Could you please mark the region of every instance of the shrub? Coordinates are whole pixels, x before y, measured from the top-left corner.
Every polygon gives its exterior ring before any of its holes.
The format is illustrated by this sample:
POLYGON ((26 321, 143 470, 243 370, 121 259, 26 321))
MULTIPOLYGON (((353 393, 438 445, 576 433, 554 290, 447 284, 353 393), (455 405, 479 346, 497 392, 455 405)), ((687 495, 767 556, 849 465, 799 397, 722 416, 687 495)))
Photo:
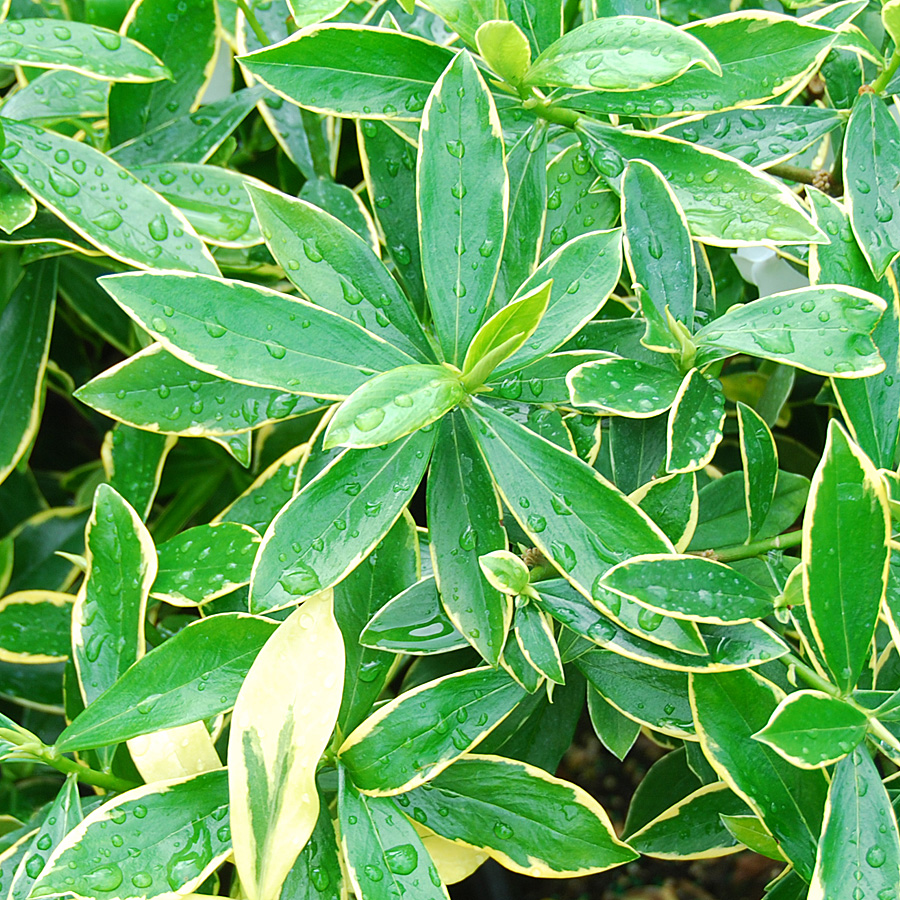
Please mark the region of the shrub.
POLYGON ((2 252, 0 494, 0 682, 6 811, 0 868, 2 898, 151 898, 198 892, 254 899, 439 897, 488 858, 536 878, 594 874, 645 855, 691 860, 750 848, 787 864, 767 898, 895 898, 900 890, 900 842, 893 806, 900 751, 900 586, 892 522, 899 503, 900 311, 894 262, 900 251, 897 0, 775 11, 682 0, 524 0, 240 1, 7 0, 0 5, 2 252), (586 707, 600 741, 622 760, 642 730, 667 751, 645 776, 618 834, 596 797, 553 775, 586 707), (750 249, 775 247, 782 287, 770 290, 750 249))

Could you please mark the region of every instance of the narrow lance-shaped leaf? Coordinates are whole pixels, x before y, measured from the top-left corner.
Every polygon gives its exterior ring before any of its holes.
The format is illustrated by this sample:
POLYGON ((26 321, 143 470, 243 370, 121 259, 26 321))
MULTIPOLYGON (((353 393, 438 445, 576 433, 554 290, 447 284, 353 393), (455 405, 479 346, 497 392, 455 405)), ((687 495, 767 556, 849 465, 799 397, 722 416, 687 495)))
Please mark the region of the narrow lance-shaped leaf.
POLYGON ((848 213, 838 202, 818 191, 810 191, 809 198, 817 220, 829 238, 829 243, 814 246, 810 255, 810 275, 814 283, 841 282, 859 287, 881 296, 887 308, 872 333, 872 338, 885 362, 885 370, 878 376, 870 376, 864 379, 833 379, 832 384, 844 418, 857 442, 877 467, 893 468, 900 432, 900 305, 898 301, 896 280, 891 272, 879 281, 875 279, 851 228, 848 213))
POLYGON ((655 167, 642 161, 636 160, 629 163, 622 181, 623 217, 626 253, 633 280, 643 285, 656 308, 663 314, 667 307, 673 316, 692 330, 693 326, 697 284, 694 250, 687 221, 676 196, 655 167))
POLYGON ((364 897, 368 900, 388 900, 406 894, 424 900, 447 900, 448 895, 437 870, 415 828, 390 798, 365 796, 359 793, 342 766, 339 771, 338 810, 341 829, 341 843, 350 881, 357 897, 364 897))
POLYGON ((765 727, 754 735, 755 739, 770 746, 791 763, 802 768, 816 768, 830 765, 847 756, 864 738, 868 727, 868 719, 864 712, 847 702, 815 690, 803 690, 789 695, 776 708, 765 727))
POLYGON ((887 582, 891 521, 884 484, 871 462, 852 442, 835 419, 830 423, 824 454, 811 484, 811 497, 803 521, 803 593, 812 629, 836 684, 847 692, 855 686, 868 656, 887 582))
POLYGON ((711 461, 722 438, 725 419, 725 396, 719 381, 695 368, 686 375, 668 414, 666 468, 669 472, 685 472, 701 469, 711 461))
POLYGON ((721 68, 715 57, 701 41, 663 21, 636 16, 622 15, 595 19, 570 31, 541 53, 528 70, 526 80, 529 85, 544 86, 559 86, 575 89, 610 91, 631 91, 644 90, 673 80, 696 64, 721 75, 721 68))
POLYGON ((409 300, 367 243, 342 222, 310 203, 255 184, 247 189, 271 252, 304 297, 314 303, 353 321, 388 341, 416 360, 433 359, 430 347, 409 300))
POLYGON ((696 527, 699 510, 699 499, 697 487, 697 478, 695 473, 679 473, 650 481, 629 495, 629 499, 637 503, 673 542, 677 551, 682 553, 689 546, 696 527))
POLYGON ((207 617, 192 623, 138 661, 111 687, 82 711, 57 739, 56 746, 62 753, 113 744, 141 735, 213 717, 233 707, 241 686, 257 654, 278 626, 265 618, 229 613, 207 617))
POLYGON ((870 91, 861 93, 854 103, 845 138, 845 153, 843 157, 843 182, 846 187, 850 218, 854 232, 876 278, 880 279, 900 251, 900 206, 895 189, 900 173, 900 167, 890 149, 900 138, 900 130, 889 109, 878 96, 870 91))
POLYGON ((72 614, 72 650, 82 695, 87 706, 116 682, 144 653, 144 620, 147 597, 157 570, 157 558, 151 537, 135 511, 109 486, 102 484, 96 490, 94 505, 86 531, 87 573, 72 614))
POLYGON ((442 836, 482 849, 508 869, 536 877, 575 877, 603 871, 636 858, 634 851, 617 838, 606 813, 587 792, 534 766, 497 756, 468 754, 439 775, 426 787, 416 788, 405 797, 411 802, 405 809, 418 819, 422 818, 442 836))
POLYGON ((350 321, 300 299, 246 283, 200 276, 135 273, 103 277, 101 284, 126 311, 169 350, 189 364, 214 374, 244 383, 331 398, 341 398, 351 393, 375 373, 411 363, 410 357, 350 321))
POLYGON ((815 868, 808 896, 810 900, 824 900, 831 897, 851 897, 855 894, 886 900, 896 893, 898 867, 900 863, 900 843, 895 813, 876 766, 865 747, 859 747, 837 765, 831 785, 815 868))
POLYGON ((173 893, 190 894, 231 854, 231 841, 226 769, 219 769, 187 778, 149 784, 120 795, 94 811, 69 833, 53 853, 31 892, 33 898, 73 896, 82 900, 146 900, 173 893), (122 839, 113 841, 113 835, 122 839))
POLYGON ((699 348, 697 361, 701 364, 736 353, 745 353, 819 374, 859 379, 880 372, 885 366, 870 336, 885 308, 884 300, 874 294, 843 284, 833 284, 805 288, 773 294, 731 310, 702 329, 694 336, 699 348))
POLYGON ((417 169, 417 197, 419 232, 425 286, 437 336, 446 361, 460 365, 490 303, 499 268, 506 233, 509 189, 500 122, 492 96, 469 54, 463 51, 454 58, 434 87, 423 113, 417 169))
POLYGON ((4 424, 0 432, 0 483, 5 480, 18 463, 31 443, 39 424, 44 372, 47 364, 57 291, 57 265, 55 261, 44 261, 27 266, 0 313, 0 345, 16 351, 6 353, 0 366, 0 416, 4 424))
POLYGON ((798 769, 771 749, 751 739, 767 722, 783 695, 775 686, 747 670, 724 673, 690 675, 691 704, 704 753, 718 774, 759 816, 778 843, 781 850, 805 879, 812 876, 828 786, 823 772, 798 769))
POLYGON ((366 557, 388 531, 411 499, 427 466, 437 429, 417 432, 387 446, 363 450, 346 450, 315 478, 304 486, 292 501, 277 516, 267 530, 252 573, 250 599, 251 611, 263 612, 291 605, 336 583, 366 557))
POLYGON ((115 145, 143 134, 152 128, 193 111, 212 75, 218 48, 218 15, 215 0, 194 0, 186 4, 179 4, 177 0, 143 0, 130 9, 122 28, 128 40, 136 41, 158 54, 172 75, 169 79, 146 85, 114 85, 109 95, 109 128, 110 142, 115 145))
POLYGON ((587 362, 572 368, 566 377, 571 404, 579 408, 598 409, 608 413, 631 418, 652 418, 669 409, 678 395, 683 379, 673 367, 665 368, 637 360, 610 357, 605 359, 587 362))
POLYGON ((648 555, 633 557, 610 570, 603 578, 603 585, 650 608, 668 615, 713 624, 725 624, 745 622, 764 617, 773 611, 773 596, 758 584, 723 563, 697 556, 648 555))
POLYGON ((683 209, 693 236, 703 242, 718 246, 742 246, 749 242, 807 243, 823 237, 786 186, 727 155, 657 133, 629 132, 582 118, 577 128, 594 165, 604 178, 614 183, 623 172, 628 160, 643 159, 656 167, 671 187, 683 209))
POLYGON ((22 665, 58 662, 67 659, 71 650, 71 611, 74 598, 68 594, 56 592, 31 590, 8 594, 0 600, 0 661, 22 665))
POLYGON ((142 520, 146 521, 157 493, 166 459, 177 442, 175 437, 136 429, 120 423, 107 433, 101 448, 101 458, 105 475, 109 483, 135 510, 142 520))
POLYGON ((496 497, 490 475, 461 413, 457 411, 445 418, 441 424, 427 482, 426 500, 431 542, 430 552, 442 606, 458 631, 492 666, 497 664, 506 638, 512 614, 511 602, 484 578, 478 563, 481 554, 504 549, 507 543, 499 502, 496 497))
POLYGON ((301 851, 285 880, 283 894, 302 900, 345 900, 344 876, 339 855, 339 848, 334 825, 327 803, 323 802, 320 794, 319 815, 312 836, 301 851))
POLYGON ((482 668, 456 672, 429 682, 404 693, 379 709, 350 734, 339 750, 339 757, 355 785, 366 794, 384 796, 402 793, 428 781, 446 768, 485 737, 505 719, 525 696, 523 689, 502 670, 482 668))
POLYGON ((309 109, 334 115, 379 119, 418 120, 433 86, 452 59, 452 51, 420 38, 393 30, 344 24, 311 25, 279 43, 239 58, 241 65, 273 91, 288 100, 309 109), (322 60, 328 60, 328 67, 322 67, 322 60))
POLYGON ((332 612, 332 592, 326 591, 309 600, 285 620, 258 655, 242 687, 233 714, 228 753, 228 777, 235 858, 243 889, 251 900, 277 900, 289 870, 312 833, 319 815, 319 798, 315 781, 317 764, 333 733, 343 690, 344 657, 343 642, 332 612))
POLYGON ((96 79, 124 82, 157 82, 171 75, 159 59, 142 44, 107 29, 77 21, 64 21, 48 18, 25 18, 0 22, 0 63, 9 66, 27 66, 33 68, 65 69, 83 73, 96 79))
POLYGON ((27 123, 1 119, 7 143, 0 157, 4 166, 16 180, 84 239, 104 253, 138 268, 167 268, 213 274, 219 273, 216 263, 183 214, 141 182, 114 160, 89 145, 27 123))
POLYGON ((397 368, 376 376, 360 387, 342 403, 328 425, 323 445, 326 450, 338 446, 357 448, 376 447, 399 439, 441 418, 461 401, 465 394, 465 389, 459 376, 448 367, 432 365, 414 365, 397 368))
POLYGON ((753 539, 765 520, 775 496, 778 474, 778 458, 774 439, 764 420, 750 407, 738 400, 737 406, 740 450, 744 474, 744 490, 749 526, 748 541, 753 539))

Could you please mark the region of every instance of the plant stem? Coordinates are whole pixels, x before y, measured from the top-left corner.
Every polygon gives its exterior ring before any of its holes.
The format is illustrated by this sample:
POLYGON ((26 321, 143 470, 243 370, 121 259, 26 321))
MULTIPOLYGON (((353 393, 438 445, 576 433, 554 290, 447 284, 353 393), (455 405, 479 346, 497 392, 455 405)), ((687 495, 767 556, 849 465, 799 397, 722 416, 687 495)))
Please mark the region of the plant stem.
POLYGON ((765 170, 768 174, 798 183, 810 185, 814 183, 815 174, 812 170, 805 168, 785 163, 768 166, 765 170))
POLYGON ((746 544, 717 550, 708 551, 703 554, 722 562, 727 562, 756 557, 773 550, 787 549, 798 546, 802 541, 802 531, 798 530, 767 539, 746 544))
POLYGON ((871 84, 872 91, 876 93, 881 93, 896 73, 900 67, 900 50, 895 49, 887 66, 875 80, 871 84))
POLYGON ((248 24, 258 40, 264 47, 268 46, 272 43, 264 30, 254 12, 247 3, 247 0, 237 0, 237 4, 244 14, 248 24))
POLYGON ((524 107, 537 115, 554 124, 558 124, 575 129, 581 117, 578 112, 564 108, 533 98, 534 102, 532 106, 527 100, 524 107))
POLYGON ((80 764, 58 753, 54 748, 45 746, 38 750, 30 750, 37 759, 65 774, 75 774, 82 783, 88 784, 108 790, 119 792, 130 790, 138 786, 134 783, 120 778, 109 773, 101 772, 80 764))

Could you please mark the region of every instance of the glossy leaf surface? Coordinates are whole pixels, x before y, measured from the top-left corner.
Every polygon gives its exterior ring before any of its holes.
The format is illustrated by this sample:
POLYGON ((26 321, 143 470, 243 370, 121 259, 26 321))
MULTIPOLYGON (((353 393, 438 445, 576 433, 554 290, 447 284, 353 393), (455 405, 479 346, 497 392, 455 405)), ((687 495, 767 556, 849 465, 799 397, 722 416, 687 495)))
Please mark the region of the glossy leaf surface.
POLYGON ((685 377, 679 389, 668 415, 666 469, 670 472, 686 472, 700 469, 710 462, 722 438, 725 419, 725 398, 719 380, 693 368, 685 377))

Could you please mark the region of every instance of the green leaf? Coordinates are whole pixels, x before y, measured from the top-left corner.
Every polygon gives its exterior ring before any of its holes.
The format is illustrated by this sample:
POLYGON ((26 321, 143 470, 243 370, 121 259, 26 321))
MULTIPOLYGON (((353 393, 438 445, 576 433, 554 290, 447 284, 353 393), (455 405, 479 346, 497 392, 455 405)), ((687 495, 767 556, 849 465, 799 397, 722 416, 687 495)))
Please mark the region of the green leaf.
POLYGON ((372 449, 344 451, 316 477, 305 485, 269 526, 257 557, 251 581, 250 611, 261 612, 286 607, 335 584, 358 565, 389 530, 410 500, 424 473, 437 430, 416 432, 392 444, 372 449))
POLYGON ((460 649, 468 646, 466 639, 459 633, 443 608, 434 577, 430 576, 419 581, 395 597, 379 610, 368 623, 360 636, 360 642, 366 646, 412 655, 426 655, 460 649))
POLYGON ((653 417, 669 409, 678 395, 683 379, 674 369, 667 369, 636 360, 614 357, 610 357, 581 364, 573 368, 566 378, 570 394, 570 402, 576 407, 597 409, 609 414, 641 419, 653 417))
POLYGON ((629 162, 622 183, 623 218, 626 254, 633 281, 643 286, 658 311, 663 315, 667 308, 676 319, 693 329, 697 282, 694 252, 687 221, 676 196, 656 168, 640 160, 629 162))
POLYGON ((38 664, 65 660, 70 652, 71 605, 74 599, 71 595, 49 591, 32 590, 8 594, 0 601, 0 661, 20 664, 38 664))
POLYGON ((344 318, 300 299, 246 283, 173 273, 133 274, 105 276, 100 282, 123 309, 180 359, 207 372, 249 384, 338 399, 350 394, 373 374, 410 363, 410 357, 344 318))
POLYGON ((507 0, 506 4, 509 18, 516 22, 528 37, 534 51, 539 54, 562 35, 562 8, 558 0, 539 0, 533 4, 523 0, 507 0))
POLYGON ((298 900, 344 900, 344 879, 339 853, 339 847, 328 804, 323 802, 320 794, 319 815, 312 836, 301 851, 285 880, 282 894, 298 900))
POLYGON ((11 234, 26 225, 34 219, 37 211, 37 205, 33 197, 6 172, 2 171, 0 175, 0 199, 3 203, 0 207, 0 229, 7 234, 11 234))
POLYGON ((12 533, 14 565, 7 587, 7 593, 33 589, 60 589, 71 581, 73 569, 72 563, 55 553, 59 550, 80 555, 84 550, 84 531, 89 512, 82 507, 62 507, 41 510, 18 525, 12 533))
POLYGON ((404 513, 364 561, 335 587, 335 614, 345 645, 345 687, 337 724, 339 734, 346 735, 364 720, 384 688, 396 656, 391 653, 361 645, 359 638, 369 619, 394 597, 415 583, 420 574, 420 548, 415 523, 409 513, 404 513))
POLYGON ((529 570, 522 558, 506 550, 497 550, 479 556, 478 563, 485 577, 494 589, 513 596, 523 593, 529 585, 529 570))
POLYGON ((249 187, 249 194, 271 252, 306 300, 367 328, 416 360, 432 360, 433 355, 410 302, 367 243, 336 218, 309 203, 254 184, 249 187))
POLYGON ((176 606, 191 606, 203 603, 228 593, 249 582, 252 566, 262 538, 248 526, 229 522, 197 526, 182 532, 157 548, 159 564, 158 573, 151 589, 151 596, 176 606))
POLYGON ((594 92, 570 98, 566 104, 595 113, 613 112, 628 115, 663 116, 754 105, 779 96, 788 95, 808 80, 809 75, 818 68, 836 39, 836 33, 826 28, 800 21, 791 16, 756 9, 731 12, 687 24, 680 32, 703 43, 720 64, 721 72, 699 67, 692 69, 670 84, 643 91, 608 93, 594 92))
POLYGON ((877 467, 893 468, 900 432, 900 311, 894 279, 888 278, 877 281, 872 273, 852 231, 848 215, 842 206, 819 191, 811 191, 809 198, 818 223, 829 237, 829 243, 811 247, 810 270, 813 282, 845 282, 879 295, 885 300, 887 308, 872 333, 872 338, 885 362, 885 370, 878 376, 870 376, 864 379, 832 379, 832 386, 844 417, 856 441, 877 467))
POLYGON ((855 378, 876 374, 883 370, 884 364, 870 336, 885 308, 884 300, 873 294, 844 284, 822 285, 777 293, 733 309, 700 330, 694 337, 699 347, 698 360, 704 363, 736 353, 744 353, 793 366, 816 374, 855 378))
POLYGON ((165 462, 177 439, 173 437, 135 429, 119 423, 112 431, 108 432, 101 449, 101 457, 108 482, 135 510, 144 522, 149 515, 159 487, 165 462))
POLYGON ((323 447, 327 450, 335 447, 368 448, 390 443, 438 420, 457 405, 465 395, 465 388, 458 374, 446 367, 434 365, 411 365, 389 370, 369 380, 343 401, 326 429, 323 447))
POLYGON ((231 852, 226 770, 220 769, 181 779, 145 785, 121 795, 96 809, 68 834, 49 859, 30 895, 35 898, 73 896, 82 900, 147 900, 176 891, 180 894, 190 893, 221 865, 231 852), (121 842, 111 840, 111 832, 122 838, 121 842))
MULTIPOLYGON (((683 119, 659 129, 665 134, 730 155, 751 166, 764 167, 778 164, 802 152, 841 125, 842 119, 837 110, 810 106, 764 106, 732 109, 683 119)), ((742 51, 742 47, 736 46, 734 50, 742 51)))
POLYGON ((665 22, 654 19, 623 15, 590 21, 570 31, 541 53, 528 70, 525 83, 538 86, 560 86, 573 89, 611 91, 639 91, 670 82, 697 64, 717 75, 721 75, 721 69, 715 57, 701 41, 665 22))
POLYGON ((573 662, 596 690, 623 715, 663 733, 680 738, 691 738, 694 733, 691 708, 687 696, 688 673, 648 665, 619 655, 610 650, 597 648, 579 657, 573 662))
POLYGON ((157 570, 157 558, 151 537, 135 511, 109 485, 101 484, 96 491, 94 504, 86 531, 86 550, 87 570, 84 583, 72 612, 72 651, 82 696, 87 706, 116 682, 145 652, 144 623, 147 598, 157 570))
POLYGON ((463 50, 444 71, 428 98, 419 135, 420 149, 417 172, 417 197, 420 246, 429 250, 422 255, 423 274, 436 335, 446 361, 459 366, 488 308, 498 274, 506 232, 509 197, 509 188, 500 121, 492 96, 470 55, 463 50))
POLYGON ((713 624, 735 624, 761 618, 773 612, 773 596, 753 581, 723 563, 697 556, 649 555, 633 557, 610 570, 601 580, 604 586, 658 612, 675 617, 713 624))
POLYGON ((364 796, 358 792, 346 770, 342 766, 339 771, 338 807, 343 855, 347 865, 348 876, 356 896, 374 900, 388 900, 405 894, 425 900, 449 897, 434 864, 412 823, 402 815, 395 803, 389 798, 364 796))
POLYGON ((519 350, 534 333, 547 310, 553 284, 552 279, 503 307, 480 327, 468 348, 463 365, 463 381, 473 389, 479 388, 499 365, 519 350))
POLYGON ((793 765, 808 769, 819 768, 832 764, 845 757, 864 739, 868 726, 868 719, 864 712, 844 701, 815 690, 803 690, 791 694, 783 700, 772 714, 766 726, 752 737, 771 747, 793 765))
POLYGON ((48 18, 25 18, 0 22, 0 62, 8 66, 27 66, 33 68, 64 69, 75 71, 103 80, 129 82, 154 82, 170 77, 170 73, 157 56, 139 42, 121 36, 107 29, 75 21, 60 21, 48 18))
POLYGON ((765 421, 750 407, 738 400, 737 405, 740 450, 744 474, 744 488, 749 526, 748 541, 753 539, 767 517, 776 493, 778 474, 778 461, 775 441, 765 421))
POLYGON ((62 753, 113 744, 141 735, 213 717, 231 708, 254 659, 278 625, 266 619, 240 614, 220 614, 193 622, 136 662, 105 692, 80 713, 57 739, 56 746, 62 753))
POLYGON ((667 552, 672 546, 651 520, 585 463, 480 402, 465 413, 503 500, 526 533, 548 560, 552 561, 578 590, 600 604, 600 609, 627 628, 647 638, 689 652, 704 653, 704 647, 694 627, 647 612, 635 604, 598 590, 601 576, 614 564, 639 552, 667 552), (611 601, 614 610, 604 605, 611 601))
POLYGON ((637 787, 630 803, 623 829, 623 836, 627 837, 641 829, 702 787, 703 783, 690 766, 687 751, 690 744, 686 742, 680 747, 675 749, 653 762, 637 787))
POLYGON ((347 0, 287 0, 289 9, 293 18, 295 27, 301 28, 327 20, 338 14, 347 4, 347 0))
POLYGON ((666 450, 666 417, 662 415, 648 419, 634 419, 621 416, 610 417, 608 427, 608 448, 611 472, 614 482, 621 491, 630 493, 651 482, 664 467, 666 450))
POLYGON ((594 165, 605 179, 616 179, 624 171, 627 161, 640 158, 655 166, 672 189, 683 210, 694 237, 707 244, 730 247, 759 242, 775 242, 782 244, 818 242, 824 236, 811 222, 793 194, 786 186, 727 155, 658 133, 630 132, 597 122, 580 119, 579 131, 594 165))
POLYGON ((475 36, 478 51, 488 64, 502 79, 514 86, 522 82, 531 62, 531 49, 528 39, 515 22, 496 19, 485 22, 478 27, 475 36))
MULTIPOLYGON (((530 603, 518 608, 515 613, 514 622, 515 639, 524 658, 539 674, 557 684, 564 684, 566 679, 553 627, 552 619, 536 605, 530 603)), ((504 653, 508 652, 510 645, 508 641, 504 653)))
POLYGON ((521 297, 545 282, 552 281, 548 306, 533 334, 519 350, 500 365, 492 377, 496 379, 540 360, 570 339, 599 312, 615 288, 621 271, 622 261, 621 231, 614 230, 587 233, 568 242, 542 263, 517 291, 514 299, 521 297))
POLYGON ((320 812, 315 777, 320 757, 331 739, 341 702, 344 670, 343 640, 333 614, 331 590, 311 598, 282 623, 257 656, 241 688, 234 709, 228 747, 228 779, 235 862, 242 888, 250 900, 278 900, 284 881, 302 848, 313 833, 320 812))
POLYGON ((414 36, 386 29, 345 24, 310 26, 277 45, 240 57, 242 67, 280 96, 309 109, 334 115, 372 119, 419 120, 432 87, 453 57, 451 50, 414 36), (322 60, 328 60, 328 67, 322 67, 322 60))
POLYGON ((251 204, 245 189, 261 183, 247 175, 212 165, 182 163, 175 165, 162 163, 150 166, 133 167, 131 172, 182 212, 206 243, 224 247, 249 247, 262 243, 263 239, 251 204))
POLYGON ((697 488, 697 478, 695 473, 680 473, 653 480, 639 488, 629 496, 661 529, 670 539, 678 552, 683 552, 689 545, 696 527, 699 509, 699 498, 697 488))
POLYGON ((749 815, 730 815, 722 814, 721 819, 724 826, 739 842, 754 852, 768 857, 780 862, 785 861, 783 856, 780 852, 777 844, 757 816, 749 815))
POLYGON ((636 858, 634 851, 617 838, 606 812, 587 792, 534 766, 497 756, 469 754, 458 760, 424 787, 416 788, 405 797, 413 816, 422 820, 444 837, 481 849, 506 868, 535 877, 550 878, 584 876, 624 864, 636 858))
POLYGON ((541 257, 546 257, 570 240, 592 231, 612 228, 619 220, 621 204, 618 196, 610 190, 604 190, 602 184, 597 183, 597 174, 592 165, 588 154, 580 144, 574 144, 559 152, 550 162, 547 168, 547 201, 546 219, 541 257))
POLYGON ((695 368, 690 370, 683 380, 668 415, 666 469, 670 472, 685 472, 701 469, 711 461, 722 438, 725 419, 725 396, 719 381, 695 368))
POLYGON ((603 745, 608 750, 619 760, 623 761, 633 746, 641 730, 641 724, 624 716, 601 695, 596 689, 589 685, 587 695, 587 704, 592 726, 596 735, 603 745))
POLYGON ((167 268, 215 274, 218 269, 210 254, 182 213, 143 184, 115 161, 86 144, 30 124, 1 119, 7 143, 0 157, 8 172, 25 188, 89 243, 116 259, 139 268, 167 268))
POLYGON ((425 312, 425 291, 421 268, 421 258, 418 238, 415 187, 417 146, 384 122, 362 121, 357 124, 357 135, 361 162, 373 213, 381 227, 388 256, 393 263, 399 280, 420 316, 425 312))
POLYGON ((100 82, 95 78, 72 71, 57 69, 42 73, 12 94, 4 98, 3 115, 11 119, 28 120, 35 124, 46 122, 52 123, 71 118, 99 118, 106 115, 110 83, 100 82))
MULTIPOLYGON (((569 371, 582 364, 611 356, 603 351, 568 351, 549 355, 516 372, 495 380, 494 375, 488 383, 497 396, 505 400, 518 400, 533 404, 545 403, 560 406, 569 406, 569 391, 566 379, 569 371)), ((589 429, 599 420, 593 415, 585 415, 579 418, 579 424, 589 424, 589 429)), ((571 430, 572 420, 568 418, 567 423, 571 430)))
POLYGON ((432 779, 480 741, 502 722, 523 698, 525 692, 505 672, 489 668, 463 670, 438 678, 405 692, 376 711, 351 734, 340 748, 339 757, 357 789, 374 796, 386 796, 406 792, 432 779))
POLYGON ((830 788, 818 854, 809 892, 809 900, 823 900, 827 897, 852 897, 855 892, 885 900, 896 892, 897 869, 900 864, 900 844, 895 813, 876 766, 865 748, 860 747, 837 765, 830 788))
POLYGON ((778 843, 781 851, 805 879, 812 875, 827 791, 827 780, 822 772, 798 769, 765 745, 750 739, 766 724, 782 695, 775 686, 747 670, 712 674, 694 674, 690 676, 691 704, 704 753, 718 774, 757 814, 778 843))
MULTIPOLYGON (((697 550, 713 549, 737 545, 745 542, 749 527, 742 473, 730 472, 719 479, 715 479, 700 490, 698 524, 688 549, 697 550)), ((806 503, 809 484, 808 479, 790 472, 779 470, 774 500, 766 519, 756 537, 760 539, 779 534, 791 526, 802 512, 806 503)))
POLYGON ((55 261, 43 261, 26 267, 0 312, 0 344, 16 351, 5 353, 0 368, 0 416, 4 424, 0 434, 0 484, 13 471, 32 443, 40 423, 44 376, 48 358, 57 290, 57 265, 55 261))
POLYGON ((823 457, 812 480, 811 497, 803 520, 803 593, 813 632, 836 684, 845 692, 855 687, 869 654, 880 607, 886 588, 889 559, 890 516, 884 484, 871 463, 851 441, 837 421, 830 423, 823 457))
POLYGON ((871 92, 864 92, 855 100, 845 136, 846 153, 843 164, 843 182, 846 187, 847 205, 854 233, 875 277, 881 279, 887 269, 900 253, 900 207, 894 194, 894 188, 900 175, 900 165, 886 149, 900 140, 898 125, 881 99, 871 92))
POLYGON ((265 93, 264 87, 256 86, 236 91, 221 100, 201 106, 197 111, 174 119, 112 149, 108 155, 121 165, 126 167, 178 162, 205 163, 246 117, 265 93))
POLYGON ((83 818, 82 809, 79 795, 77 777, 69 776, 56 797, 49 806, 46 816, 31 841, 23 857, 15 871, 12 883, 6 896, 10 900, 26 900, 34 883, 43 871, 49 857, 53 851, 65 837, 83 818))
POLYGON ((510 624, 512 611, 510 599, 498 591, 481 572, 478 560, 481 555, 504 549, 508 544, 501 511, 488 470, 461 413, 455 412, 445 418, 441 424, 427 482, 426 501, 431 542, 430 553, 443 608, 458 632, 492 665, 497 665, 510 624))
POLYGON ((128 12, 123 29, 128 38, 141 43, 159 56, 171 74, 171 79, 150 85, 114 85, 109 96, 109 132, 111 144, 115 145, 142 135, 148 130, 194 110, 212 76, 218 49, 218 16, 214 0, 196 0, 180 6, 177 0, 142 0, 128 12))
POLYGON ((91 380, 74 392, 77 399, 104 414, 139 429, 188 437, 232 434, 256 428, 316 410, 324 404, 310 397, 229 381, 187 365, 158 344, 154 344, 91 380))
POLYGON ((688 860, 722 856, 742 849, 720 819, 722 815, 738 815, 747 811, 746 803, 720 781, 700 787, 628 837, 629 843, 643 855, 661 859, 688 860))

